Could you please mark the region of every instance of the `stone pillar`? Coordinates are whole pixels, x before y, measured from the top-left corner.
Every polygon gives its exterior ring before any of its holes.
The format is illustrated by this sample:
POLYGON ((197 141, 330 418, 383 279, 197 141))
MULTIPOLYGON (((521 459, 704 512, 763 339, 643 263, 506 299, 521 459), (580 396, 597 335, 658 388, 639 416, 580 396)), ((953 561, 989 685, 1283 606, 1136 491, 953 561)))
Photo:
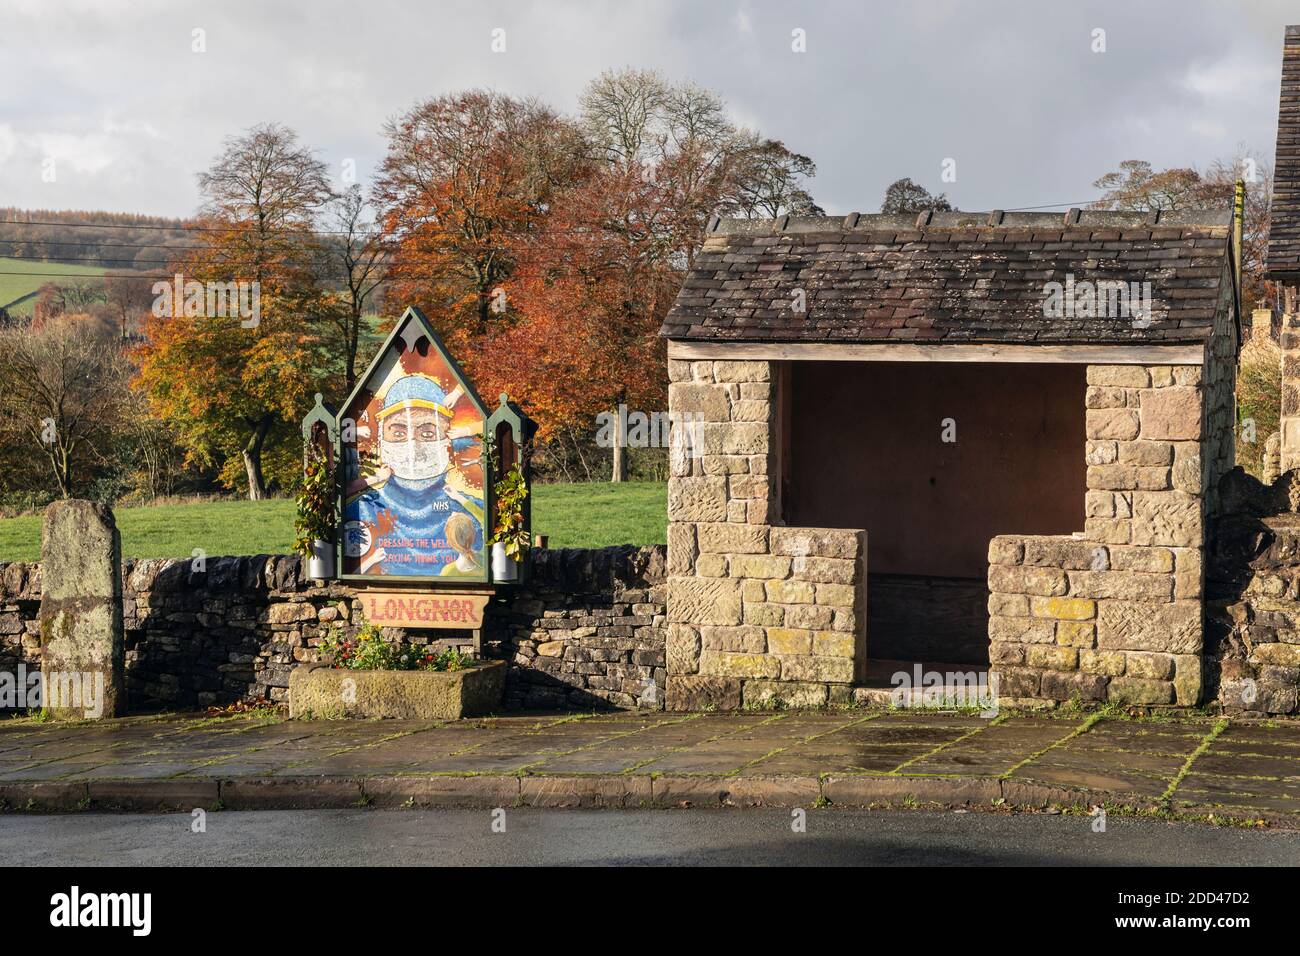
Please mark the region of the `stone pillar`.
POLYGON ((666 705, 668 710, 735 709, 743 707, 818 706, 850 702, 852 681, 866 676, 866 536, 863 530, 794 528, 774 524, 776 495, 773 464, 777 451, 772 364, 764 361, 670 361, 670 411, 677 421, 699 422, 700 438, 694 455, 674 454, 668 492, 667 684, 666 705))
POLYGON ((1271 341, 1273 336, 1272 325, 1272 310, 1267 308, 1256 308, 1252 312, 1249 341, 1254 342, 1260 342, 1271 341))
POLYGON ((1300 318, 1293 306, 1293 299, 1289 299, 1287 304, 1292 306, 1281 318, 1281 330, 1278 343, 1281 353, 1281 413, 1280 422, 1281 444, 1281 468, 1283 472, 1300 467, 1300 318))
POLYGON ((1261 470, 1261 477, 1264 484, 1272 486, 1281 475, 1281 434, 1275 431, 1266 438, 1261 470))
POLYGON ((39 614, 41 641, 42 703, 51 716, 61 719, 93 719, 124 715, 126 708, 120 539, 111 509, 106 506, 79 499, 53 502, 45 512, 41 555, 42 597, 39 614))
POLYGON ((1202 367, 1091 365, 1087 368, 1086 419, 1087 482, 1085 532, 1066 536, 1005 535, 994 538, 990 546, 990 661, 999 679, 999 697, 1011 703, 1032 699, 1109 701, 1118 704, 1195 706, 1202 693, 1204 498, 1210 472, 1203 465, 1207 421, 1202 367))

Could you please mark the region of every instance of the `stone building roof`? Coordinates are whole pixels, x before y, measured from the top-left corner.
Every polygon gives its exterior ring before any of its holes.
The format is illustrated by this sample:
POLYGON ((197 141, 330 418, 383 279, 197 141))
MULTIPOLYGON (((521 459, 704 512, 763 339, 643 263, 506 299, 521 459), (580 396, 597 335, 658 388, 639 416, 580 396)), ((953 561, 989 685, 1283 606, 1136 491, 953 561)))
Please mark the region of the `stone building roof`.
POLYGON ((1231 209, 1152 212, 1071 211, 1067 213, 926 213, 904 216, 853 214, 846 217, 786 217, 776 220, 712 219, 700 252, 660 332, 666 338, 691 341, 824 342, 956 341, 965 343, 1154 344, 1200 342, 1210 335, 1224 283, 1231 281, 1231 209), (1101 280, 1151 284, 1151 312, 1148 319, 1045 316, 1048 282, 1065 283, 1070 276, 1077 283, 1101 280), (807 311, 800 313, 793 307, 802 289, 807 311))
POLYGON ((1293 281, 1300 280, 1300 24, 1286 27, 1283 59, 1269 244, 1266 269, 1273 278, 1293 281))

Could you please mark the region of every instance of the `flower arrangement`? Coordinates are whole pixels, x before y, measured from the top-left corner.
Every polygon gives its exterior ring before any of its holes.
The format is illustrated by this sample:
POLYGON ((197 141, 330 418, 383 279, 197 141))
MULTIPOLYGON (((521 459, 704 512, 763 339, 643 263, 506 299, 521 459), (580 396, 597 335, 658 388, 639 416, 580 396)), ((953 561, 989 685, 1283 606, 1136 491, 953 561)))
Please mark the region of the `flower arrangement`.
POLYGON ((529 532, 525 525, 524 507, 529 491, 519 464, 515 463, 494 485, 496 519, 488 545, 503 544, 507 555, 517 562, 529 548, 529 532))
POLYGON ((314 540, 332 541, 334 530, 335 490, 332 476, 323 456, 313 448, 307 459, 302 482, 296 501, 297 512, 295 520, 295 550, 305 557, 312 557, 314 540))
POLYGON ((362 670, 404 670, 455 671, 471 666, 475 660, 454 648, 447 648, 436 654, 432 648, 411 647, 403 648, 384 639, 380 627, 368 621, 360 627, 355 636, 348 637, 342 627, 333 628, 322 641, 321 650, 331 659, 331 667, 362 670))

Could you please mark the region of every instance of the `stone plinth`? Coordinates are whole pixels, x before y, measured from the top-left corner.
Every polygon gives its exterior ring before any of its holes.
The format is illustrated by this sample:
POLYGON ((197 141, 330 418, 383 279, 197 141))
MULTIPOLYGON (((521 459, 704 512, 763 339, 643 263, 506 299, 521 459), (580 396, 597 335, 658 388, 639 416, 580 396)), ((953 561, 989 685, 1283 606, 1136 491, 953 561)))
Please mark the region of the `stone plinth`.
POLYGON ((324 666, 309 666, 296 669, 289 680, 290 717, 337 719, 344 717, 417 720, 453 720, 492 713, 500 709, 506 669, 505 661, 489 661, 455 671, 413 671, 336 669, 324 666))

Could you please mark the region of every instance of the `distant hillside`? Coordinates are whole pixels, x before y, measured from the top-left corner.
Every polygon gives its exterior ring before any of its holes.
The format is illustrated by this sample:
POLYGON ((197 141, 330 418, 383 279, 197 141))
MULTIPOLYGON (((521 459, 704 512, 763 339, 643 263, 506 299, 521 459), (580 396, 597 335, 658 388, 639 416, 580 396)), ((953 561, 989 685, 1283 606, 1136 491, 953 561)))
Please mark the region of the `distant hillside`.
MULTIPOLYGON (((193 244, 193 234, 184 232, 186 221, 161 217, 77 210, 26 210, 0 207, 0 257, 61 262, 73 265, 93 267, 94 272, 135 270, 158 273, 179 248, 193 244)), ((8 301, 0 292, 0 306, 8 301)))
POLYGON ((83 277, 95 278, 103 275, 106 270, 100 267, 25 259, 0 257, 0 307, 13 316, 30 316, 35 304, 35 293, 47 282, 61 283, 83 277))

